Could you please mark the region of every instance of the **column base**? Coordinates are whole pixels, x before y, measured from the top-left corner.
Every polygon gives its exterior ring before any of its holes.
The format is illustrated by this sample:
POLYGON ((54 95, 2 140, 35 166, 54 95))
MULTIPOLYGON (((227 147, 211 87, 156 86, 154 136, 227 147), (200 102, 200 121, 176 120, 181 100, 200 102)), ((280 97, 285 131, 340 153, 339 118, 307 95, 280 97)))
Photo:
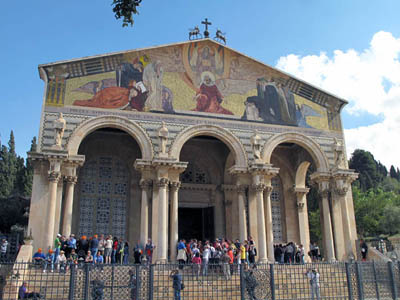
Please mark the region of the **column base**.
POLYGON ((158 259, 156 262, 156 264, 167 264, 168 263, 168 259, 158 259))
POLYGON ((269 264, 269 262, 267 258, 260 258, 257 262, 257 263, 262 264, 269 264))

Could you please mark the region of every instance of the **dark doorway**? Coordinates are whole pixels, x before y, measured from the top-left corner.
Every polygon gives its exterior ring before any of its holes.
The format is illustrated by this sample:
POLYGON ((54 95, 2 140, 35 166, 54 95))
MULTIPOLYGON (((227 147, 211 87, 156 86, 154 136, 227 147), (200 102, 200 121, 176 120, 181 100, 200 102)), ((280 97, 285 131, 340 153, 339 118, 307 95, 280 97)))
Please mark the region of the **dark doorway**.
POLYGON ((184 239, 188 240, 192 239, 205 240, 214 240, 214 207, 208 207, 206 208, 179 208, 178 213, 179 239, 184 239))

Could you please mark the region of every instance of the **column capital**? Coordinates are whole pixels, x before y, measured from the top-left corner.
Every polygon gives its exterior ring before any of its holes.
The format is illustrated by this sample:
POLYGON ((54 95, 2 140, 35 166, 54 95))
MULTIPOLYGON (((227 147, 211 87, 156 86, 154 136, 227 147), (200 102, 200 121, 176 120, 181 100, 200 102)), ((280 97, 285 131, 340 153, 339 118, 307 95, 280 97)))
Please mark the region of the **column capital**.
POLYGON ((58 183, 58 182, 61 177, 61 173, 56 171, 49 171, 48 174, 48 180, 51 182, 58 183))
POLYGON ((152 185, 152 180, 150 179, 141 179, 139 182, 139 187, 140 185, 141 189, 149 189, 152 185))
POLYGON ((333 190, 337 195, 341 196, 345 196, 350 188, 352 182, 358 178, 358 174, 353 171, 355 170, 351 170, 350 169, 346 170, 335 170, 332 174, 333 190))
POLYGON ((268 177, 271 178, 279 174, 279 168, 273 167, 272 164, 256 163, 252 163, 249 168, 249 172, 253 175, 263 175, 268 177))
POLYGON ((237 185, 236 188, 236 192, 237 190, 238 194, 244 195, 246 191, 246 189, 249 187, 246 185, 237 185))
POLYGON ((167 188, 169 183, 169 179, 167 178, 160 178, 157 182, 157 186, 162 188, 163 187, 167 188))
POLYGON ((67 175, 68 176, 64 176, 65 180, 67 183, 76 184, 77 182, 77 176, 67 175))
POLYGON ((178 191, 181 186, 181 182, 177 181, 172 181, 171 180, 170 185, 171 190, 176 191, 178 191))
POLYGON ((267 185, 266 185, 262 183, 256 183, 258 184, 253 184, 252 183, 251 188, 257 192, 262 192, 267 189, 267 185))
POLYGON ((308 193, 310 189, 305 187, 303 188, 299 187, 295 187, 294 186, 293 191, 297 196, 302 196, 308 194, 308 193))

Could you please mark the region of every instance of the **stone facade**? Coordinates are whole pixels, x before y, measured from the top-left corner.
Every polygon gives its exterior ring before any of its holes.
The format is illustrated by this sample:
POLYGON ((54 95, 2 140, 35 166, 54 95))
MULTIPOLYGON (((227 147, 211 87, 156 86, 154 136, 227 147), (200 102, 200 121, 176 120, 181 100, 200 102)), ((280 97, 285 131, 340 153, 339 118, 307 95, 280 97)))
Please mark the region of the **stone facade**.
POLYGON ((113 234, 128 239, 132 244, 139 239, 143 244, 150 236, 157 245, 155 259, 161 262, 176 258, 175 247, 180 234, 191 234, 179 226, 180 221, 189 224, 194 219, 193 228, 201 223, 203 228, 198 230, 199 238, 227 237, 231 239, 253 237, 257 244, 259 261, 273 261, 273 243, 293 241, 303 245, 308 252, 310 241, 306 196, 309 190, 306 184, 307 172, 312 173, 310 178, 318 187, 320 194, 321 225, 323 230, 325 258, 329 260, 345 260, 355 252, 356 231, 351 188, 351 183, 357 176, 340 156, 344 154, 344 137, 341 129, 340 110, 346 102, 297 80, 210 40, 186 43, 143 50, 38 66, 46 85, 37 152, 28 154, 35 167, 29 225, 28 231, 32 230, 35 248, 51 246, 56 234, 113 234), (269 108, 270 116, 262 115, 259 104, 262 79, 252 83, 248 77, 241 90, 235 90, 232 84, 240 72, 240 67, 254 71, 254 78, 262 77, 269 78, 264 88, 268 95, 278 95, 278 104, 269 108), (211 76, 222 95, 212 98, 202 84, 197 92, 189 93, 183 81, 196 85, 196 80, 206 80, 211 76), (135 96, 127 98, 131 102, 145 99, 144 106, 131 109, 109 107, 116 92, 120 98, 133 92, 135 96), (112 79, 115 86, 95 90, 93 99, 87 100, 67 100, 90 84, 110 84, 112 79), (132 82, 137 85, 126 88, 120 84, 122 71, 129 67, 143 77, 143 87, 137 78, 132 82), (182 107, 180 91, 196 98, 197 106, 191 110, 182 107), (201 52, 203 59, 197 64, 195 55, 185 64, 184 54, 207 48, 215 52, 201 52), (162 53, 175 53, 177 61, 183 61, 182 71, 171 62, 171 56, 162 61, 162 53), (160 98, 170 100, 175 110, 157 107, 160 98), (91 61, 101 61, 102 70, 88 74, 91 61), (222 97, 240 104, 243 98, 248 105, 239 109, 228 105, 222 97), (115 58, 129 55, 135 57, 131 67, 115 58), (201 111, 199 106, 214 101, 217 108, 201 111), (311 106, 315 115, 305 117, 302 113, 311 106), (158 82, 162 62, 165 68, 163 81, 158 82), (171 83, 170 78, 178 78, 182 78, 179 84, 171 83), (260 113, 258 119, 250 111, 257 108, 260 113), (284 103, 296 105, 291 112, 284 103), (94 82, 84 78, 97 76, 94 82), (106 77, 116 75, 118 80, 106 77), (138 99, 140 93, 147 97, 138 99), (78 79, 82 87, 75 85, 78 79))

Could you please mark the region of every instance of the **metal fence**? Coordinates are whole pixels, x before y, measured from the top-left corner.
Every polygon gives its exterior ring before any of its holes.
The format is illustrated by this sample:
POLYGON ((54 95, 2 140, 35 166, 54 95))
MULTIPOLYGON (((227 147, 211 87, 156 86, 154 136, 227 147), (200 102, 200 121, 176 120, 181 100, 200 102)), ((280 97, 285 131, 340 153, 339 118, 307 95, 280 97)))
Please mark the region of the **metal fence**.
POLYGON ((219 264, 199 265, 187 264, 183 265, 169 264, 143 265, 99 265, 85 264, 66 268, 55 265, 39 265, 30 263, 0 264, 0 299, 18 299, 18 292, 25 281, 27 284, 27 290, 34 299, 97 300, 143 299, 147 300, 170 299, 203 299, 256 300, 322 299, 337 300, 399 299, 400 281, 400 264, 362 262, 364 263, 322 263, 286 265, 280 264, 264 264, 251 267, 241 264, 219 264), (307 275, 308 270, 315 270, 319 275, 319 286, 314 286, 307 275), (173 275, 179 269, 179 281, 185 286, 179 293, 174 283, 173 275))

